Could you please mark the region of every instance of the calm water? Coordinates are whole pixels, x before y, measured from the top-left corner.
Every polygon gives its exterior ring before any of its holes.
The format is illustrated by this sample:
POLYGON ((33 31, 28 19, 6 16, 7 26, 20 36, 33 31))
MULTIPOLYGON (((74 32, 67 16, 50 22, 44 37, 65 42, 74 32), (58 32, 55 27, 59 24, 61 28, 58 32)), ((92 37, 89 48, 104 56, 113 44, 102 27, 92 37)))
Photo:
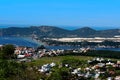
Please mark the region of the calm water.
POLYGON ((69 46, 46 46, 46 48, 51 49, 57 50, 58 49, 62 49, 66 50, 73 49, 79 49, 81 47, 69 46))
POLYGON ((96 50, 104 50, 115 51, 120 51, 120 48, 96 48, 96 50))
MULTIPOLYGON (((37 47, 44 44, 40 43, 36 42, 38 41, 33 40, 30 38, 26 38, 12 37, 0 37, 0 45, 5 44, 13 44, 19 46, 24 46, 33 47, 37 47)), ((66 49, 64 50, 73 49, 78 49, 81 47, 67 46, 46 46, 46 48, 51 49, 56 49, 54 50, 59 49, 66 49)), ((96 50, 107 50, 116 51, 120 51, 120 48, 96 48, 96 50)))
MULTIPOLYGON (((68 46, 49 46, 46 48, 51 49, 56 49, 54 50, 61 49, 66 49, 64 50, 73 49, 80 49, 81 47, 68 46)), ((95 50, 103 50, 116 51, 120 51, 120 48, 95 48, 95 50)))
POLYGON ((40 45, 41 44, 39 44, 31 39, 30 38, 26 38, 12 37, 0 37, 0 45, 5 44, 11 44, 19 46, 25 46, 32 47, 36 47, 40 45))

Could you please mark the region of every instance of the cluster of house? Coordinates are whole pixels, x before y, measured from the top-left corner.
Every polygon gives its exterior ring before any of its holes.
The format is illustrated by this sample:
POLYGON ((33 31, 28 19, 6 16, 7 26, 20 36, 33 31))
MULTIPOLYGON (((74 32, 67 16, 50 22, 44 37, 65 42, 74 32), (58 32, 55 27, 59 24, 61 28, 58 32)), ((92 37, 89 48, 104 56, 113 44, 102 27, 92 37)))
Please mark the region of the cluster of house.
POLYGON ((56 64, 52 62, 53 63, 48 64, 44 64, 43 67, 42 65, 40 69, 38 69, 39 72, 44 73, 49 73, 52 67, 53 68, 55 65, 56 67, 56 64))
POLYGON ((85 53, 90 50, 94 50, 93 49, 88 47, 86 48, 81 48, 73 50, 73 53, 85 53))
POLYGON ((75 53, 85 53, 91 49, 89 48, 81 48, 79 49, 74 49, 66 50, 62 49, 52 50, 54 49, 49 50, 43 49, 44 50, 40 50, 36 53, 40 56, 38 57, 51 56, 55 56, 64 55, 66 53, 67 54, 68 53, 72 53, 70 52, 75 53))
MULTIPOLYGON (((105 60, 107 59, 101 58, 95 58, 91 60, 88 60, 86 64, 87 64, 87 67, 81 68, 83 67, 73 68, 68 64, 64 64, 64 66, 62 64, 62 67, 65 67, 69 69, 70 72, 68 72, 72 75, 77 76, 78 80, 80 78, 84 78, 88 79, 90 78, 99 79, 99 77, 104 76, 108 77, 107 80, 113 80, 114 77, 114 80, 120 80, 120 73, 119 73, 116 75, 116 71, 119 71, 120 69, 120 61, 113 61, 109 59, 105 60), (114 76, 115 74, 116 76, 114 76)), ((32 48, 22 47, 16 47, 15 50, 15 52, 14 52, 17 56, 18 60, 19 58, 23 58, 30 57, 34 59, 35 58, 37 59, 38 58, 46 56, 55 56, 53 55, 57 56, 61 54, 65 55, 64 54, 65 50, 49 50, 43 49, 36 51, 36 50, 32 48)), ((52 62, 53 63, 47 64, 46 64, 40 67, 38 70, 40 73, 49 73, 53 72, 51 70, 55 65, 56 67, 56 64, 52 62)), ((89 48, 84 48, 82 49, 72 50, 73 53, 85 52, 89 50, 89 48)))
MULTIPOLYGON (((72 68, 71 65, 67 64, 63 64, 65 65, 60 67, 65 67, 69 69, 70 73, 69 71, 70 74, 75 76, 76 79, 82 79, 80 78, 84 79, 82 78, 89 80, 87 79, 91 79, 91 78, 95 80, 101 80, 101 78, 99 77, 104 76, 104 78, 107 78, 104 80, 120 80, 120 76, 119 72, 117 75, 116 72, 118 70, 120 70, 120 61, 113 61, 109 59, 106 60, 102 58, 95 58, 92 60, 87 60, 89 61, 85 64, 88 64, 88 66, 83 68, 81 67, 76 68, 72 68)), ((49 63, 51 64, 46 64, 40 67, 42 68, 38 69, 39 72, 42 73, 52 73, 51 68, 52 68, 57 65, 54 63, 49 63)))
MULTIPOLYGON (((30 48, 30 47, 17 47, 15 48, 14 54, 16 54, 17 55, 17 59, 21 60, 20 59, 25 59, 24 61, 26 61, 28 58, 37 59, 42 57, 45 57, 45 56, 57 56, 61 54, 64 54, 64 50, 60 50, 59 48, 58 50, 47 50, 47 49, 40 49, 40 50, 37 50, 33 48, 30 48)), ((23 61, 23 60, 22 61, 23 61)))
POLYGON ((26 58, 30 57, 34 59, 36 59, 47 56, 54 56, 65 55, 63 54, 67 52, 68 53, 72 52, 73 53, 82 53, 83 52, 84 53, 90 50, 89 48, 83 48, 72 50, 66 50, 62 49, 52 50, 54 49, 49 50, 45 49, 35 50, 34 48, 24 47, 16 47, 14 53, 15 54, 16 54, 18 59, 22 58, 26 58))
POLYGON ((27 47, 16 47, 14 53, 15 54, 17 55, 17 58, 21 58, 30 57, 35 53, 35 49, 27 47))
POLYGON ((57 56, 61 54, 64 54, 64 50, 56 49, 58 50, 50 50, 42 49, 44 50, 40 50, 36 53, 40 56, 38 57, 51 56, 57 56))
POLYGON ((120 75, 115 77, 112 76, 117 75, 119 75, 115 73, 117 72, 115 71, 120 70, 120 61, 115 61, 109 60, 111 59, 106 60, 102 58, 95 58, 92 60, 88 60, 88 64, 91 66, 84 68, 84 73, 83 70, 81 68, 77 68, 72 71, 71 73, 75 75, 76 73, 78 77, 91 78, 92 77, 96 79, 99 79, 100 76, 103 76, 108 77, 107 80, 114 80, 112 79, 116 80, 120 80, 120 75))

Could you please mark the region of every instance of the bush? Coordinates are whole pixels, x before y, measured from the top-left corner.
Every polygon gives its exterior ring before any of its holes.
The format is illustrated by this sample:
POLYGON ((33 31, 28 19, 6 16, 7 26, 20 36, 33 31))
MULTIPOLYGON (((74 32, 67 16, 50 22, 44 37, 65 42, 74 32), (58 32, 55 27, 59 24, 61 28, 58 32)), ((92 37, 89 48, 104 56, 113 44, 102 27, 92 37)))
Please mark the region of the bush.
POLYGON ((2 55, 3 59, 12 59, 10 58, 14 57, 14 53, 15 47, 14 46, 9 44, 10 45, 7 45, 3 46, 2 55))
POLYGON ((67 64, 72 67, 75 67, 81 65, 83 63, 81 61, 77 59, 72 58, 70 59, 64 59, 62 62, 63 67, 66 63, 67 64))

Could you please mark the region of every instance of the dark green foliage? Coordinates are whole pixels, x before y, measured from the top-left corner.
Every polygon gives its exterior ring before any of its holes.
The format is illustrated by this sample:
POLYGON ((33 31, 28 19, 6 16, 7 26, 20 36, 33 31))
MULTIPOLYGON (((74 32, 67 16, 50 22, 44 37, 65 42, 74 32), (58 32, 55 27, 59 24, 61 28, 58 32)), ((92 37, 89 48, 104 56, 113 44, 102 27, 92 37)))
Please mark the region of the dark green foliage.
POLYGON ((49 76, 47 80, 62 80, 62 76, 59 74, 61 73, 59 73, 56 71, 54 72, 49 76))
POLYGON ((42 45, 38 47, 37 50, 46 49, 44 45, 42 45))
POLYGON ((13 57, 14 57, 14 46, 12 45, 5 45, 2 50, 1 52, 0 50, 0 80, 38 80, 40 77, 38 73, 37 74, 37 70, 32 70, 34 69, 30 70, 31 69, 24 64, 26 63, 17 63, 13 57))
POLYGON ((21 74, 24 69, 21 67, 24 66, 20 64, 15 62, 16 61, 8 60, 0 60, 0 78, 2 78, 6 80, 10 80, 14 75, 14 80, 16 76, 17 77, 21 74))
POLYGON ((2 55, 3 59, 12 59, 10 58, 14 57, 14 53, 15 47, 13 45, 9 44, 4 46, 3 47, 3 51, 2 49, 3 54, 2 55))
POLYGON ((81 65, 82 63, 80 60, 72 58, 67 58, 69 59, 65 59, 62 61, 63 67, 65 64, 69 64, 69 66, 74 67, 81 65))
POLYGON ((116 73, 116 75, 120 75, 120 70, 117 70, 116 73))
POLYGON ((69 69, 64 67, 63 67, 61 68, 54 68, 52 73, 50 75, 47 80, 69 80, 70 73, 69 75, 69 69))
POLYGON ((120 52, 119 51, 115 51, 101 50, 91 50, 85 53, 79 53, 67 52, 63 54, 66 55, 70 55, 83 56, 88 56, 95 57, 99 57, 112 58, 120 59, 120 52))
POLYGON ((29 70, 27 67, 27 65, 26 67, 24 63, 18 63, 14 61, 10 60, 0 60, 0 80, 37 80, 41 77, 40 76, 37 72, 36 70, 29 70))
POLYGON ((99 50, 94 50, 90 51, 85 54, 82 55, 88 56, 97 57, 101 57, 114 58, 120 59, 120 52, 118 51, 111 51, 99 50))

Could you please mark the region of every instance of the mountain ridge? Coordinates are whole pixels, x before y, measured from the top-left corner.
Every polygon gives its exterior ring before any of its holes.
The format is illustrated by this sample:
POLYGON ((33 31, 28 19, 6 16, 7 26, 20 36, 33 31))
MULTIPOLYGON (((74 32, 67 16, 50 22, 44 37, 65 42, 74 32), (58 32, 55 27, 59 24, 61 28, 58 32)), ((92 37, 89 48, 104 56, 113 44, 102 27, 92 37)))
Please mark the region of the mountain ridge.
POLYGON ((28 27, 17 27, 1 28, 0 33, 2 34, 0 35, 7 36, 5 35, 10 36, 19 36, 17 35, 22 36, 31 36, 32 34, 36 34, 37 36, 41 38, 46 37, 57 37, 55 38, 59 37, 57 38, 62 37, 84 37, 82 38, 87 37, 85 38, 94 37, 113 37, 117 35, 120 35, 120 29, 114 29, 100 30, 96 30, 89 27, 84 27, 73 30, 69 30, 54 26, 32 26, 28 27))

